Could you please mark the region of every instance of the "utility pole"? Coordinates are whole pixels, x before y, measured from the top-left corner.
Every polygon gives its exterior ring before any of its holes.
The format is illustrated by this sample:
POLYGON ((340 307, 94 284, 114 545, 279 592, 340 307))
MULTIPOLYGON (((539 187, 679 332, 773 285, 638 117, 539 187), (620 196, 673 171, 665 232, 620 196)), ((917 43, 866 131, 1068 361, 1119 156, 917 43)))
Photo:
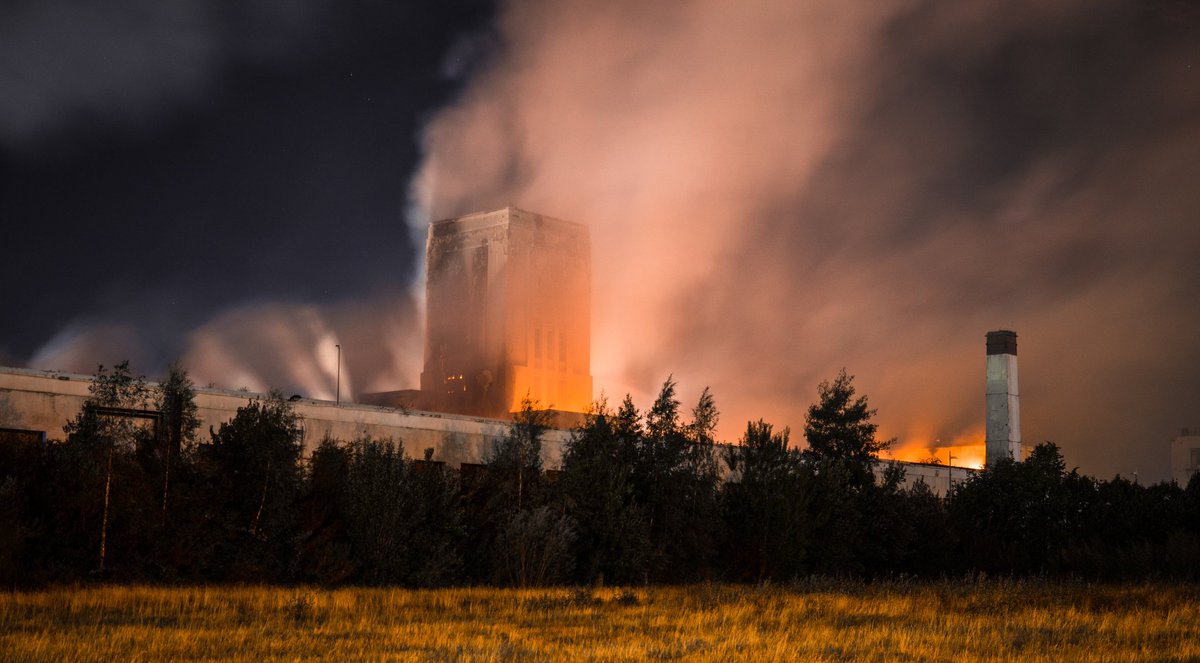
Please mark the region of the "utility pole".
POLYGON ((341 356, 341 348, 340 344, 335 344, 337 351, 337 376, 336 381, 335 404, 340 405, 340 378, 341 356))
POLYGON ((952 453, 952 449, 948 449, 948 487, 952 488, 953 483, 952 476, 953 461, 955 457, 954 457, 952 453))

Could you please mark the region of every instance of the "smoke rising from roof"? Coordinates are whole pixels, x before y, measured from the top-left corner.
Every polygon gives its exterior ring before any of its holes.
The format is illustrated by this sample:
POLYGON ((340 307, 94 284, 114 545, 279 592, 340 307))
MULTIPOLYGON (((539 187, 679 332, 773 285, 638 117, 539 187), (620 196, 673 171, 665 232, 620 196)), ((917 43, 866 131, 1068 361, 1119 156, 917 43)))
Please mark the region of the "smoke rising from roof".
POLYGON ((342 399, 350 400, 360 392, 417 387, 422 348, 416 302, 404 291, 383 292, 355 300, 323 305, 274 302, 254 302, 224 310, 192 330, 175 335, 158 329, 80 319, 69 325, 31 358, 29 364, 34 367, 90 373, 98 362, 111 365, 127 358, 135 370, 157 375, 173 357, 179 360, 197 384, 261 392, 276 388, 312 398, 334 400, 338 384, 337 344, 342 346, 340 383, 342 399))
POLYGON ((798 428, 820 382, 845 365, 878 410, 883 432, 920 447, 982 433, 984 332, 1003 327, 1019 332, 1024 441, 1055 440, 1084 472, 1166 477, 1166 443, 1177 427, 1200 417, 1195 283, 1200 283, 1200 188, 1200 14, 1183 2, 814 3, 693 1, 665 3, 530 0, 510 3, 499 18, 500 46, 457 103, 434 117, 425 134, 426 162, 412 187, 417 223, 510 204, 591 224, 594 248, 594 370, 597 386, 645 400, 670 372, 694 393, 711 384, 724 413, 722 436, 735 439, 747 419, 761 417, 798 428))

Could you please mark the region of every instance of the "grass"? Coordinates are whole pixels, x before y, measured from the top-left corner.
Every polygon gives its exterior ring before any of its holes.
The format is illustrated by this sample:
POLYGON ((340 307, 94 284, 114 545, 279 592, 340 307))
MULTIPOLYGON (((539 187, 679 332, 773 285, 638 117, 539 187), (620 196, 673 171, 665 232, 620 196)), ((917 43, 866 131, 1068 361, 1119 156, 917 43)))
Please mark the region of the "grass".
POLYGON ((819 581, 787 586, 700 585, 687 587, 507 590, 477 588, 437 590, 280 588, 276 587, 86 587, 0 594, 0 651, 4 660, 432 660, 436 661, 577 660, 930 660, 953 661, 980 660, 1200 660, 1200 587, 1192 585, 1101 586, 1037 582, 841 583, 819 581))

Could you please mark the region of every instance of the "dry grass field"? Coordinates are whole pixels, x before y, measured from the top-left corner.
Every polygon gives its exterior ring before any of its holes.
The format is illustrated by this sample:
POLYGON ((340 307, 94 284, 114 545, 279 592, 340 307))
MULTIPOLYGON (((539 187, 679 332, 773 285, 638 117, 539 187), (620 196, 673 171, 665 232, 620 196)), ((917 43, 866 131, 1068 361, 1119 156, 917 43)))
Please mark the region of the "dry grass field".
POLYGON ((1028 582, 985 581, 966 583, 850 583, 816 582, 792 586, 699 585, 690 587, 514 590, 460 589, 422 591, 388 589, 83 587, 0 594, 0 658, 7 660, 437 660, 495 661, 518 660, 929 660, 952 661, 981 660, 1200 660, 1200 587, 1161 585, 1114 586, 1028 582))

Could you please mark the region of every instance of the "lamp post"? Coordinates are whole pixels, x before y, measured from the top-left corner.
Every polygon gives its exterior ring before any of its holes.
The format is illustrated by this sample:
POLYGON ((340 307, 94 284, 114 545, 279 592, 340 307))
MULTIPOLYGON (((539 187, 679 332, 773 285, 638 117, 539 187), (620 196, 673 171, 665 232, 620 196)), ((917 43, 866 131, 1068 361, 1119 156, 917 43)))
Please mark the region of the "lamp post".
POLYGON ((335 344, 337 351, 337 376, 336 380, 335 403, 336 404, 340 405, 340 376, 341 354, 341 349, 340 344, 335 344))

